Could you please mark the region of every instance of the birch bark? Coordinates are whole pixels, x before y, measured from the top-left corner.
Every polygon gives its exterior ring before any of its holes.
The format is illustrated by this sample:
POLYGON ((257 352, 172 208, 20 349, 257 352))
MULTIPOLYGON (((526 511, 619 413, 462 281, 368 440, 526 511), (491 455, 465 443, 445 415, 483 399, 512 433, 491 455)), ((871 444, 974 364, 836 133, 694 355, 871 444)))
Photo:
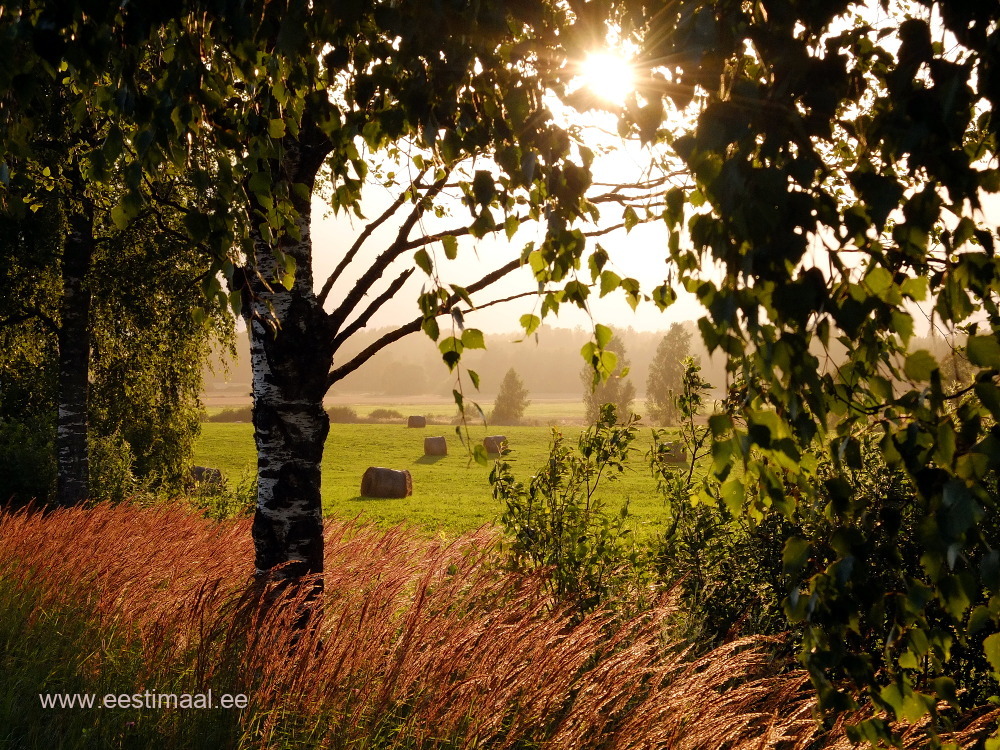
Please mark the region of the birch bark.
MULTIPOLYGON (((295 196, 296 232, 280 236, 274 246, 255 229, 253 236, 256 269, 248 275, 250 300, 245 306, 250 337, 253 389, 253 419, 258 459, 258 495, 253 527, 256 574, 260 577, 294 578, 323 571, 323 535, 320 466, 330 422, 322 404, 333 354, 329 316, 321 307, 313 290, 310 200, 295 196), (296 260, 296 273, 290 290, 273 280, 282 276, 275 253, 275 247, 296 260)), ((285 140, 277 171, 290 185, 304 184, 311 195, 315 177, 329 149, 323 141, 309 145, 303 138, 285 140)), ((254 227, 259 226, 260 216, 252 217, 254 227)))

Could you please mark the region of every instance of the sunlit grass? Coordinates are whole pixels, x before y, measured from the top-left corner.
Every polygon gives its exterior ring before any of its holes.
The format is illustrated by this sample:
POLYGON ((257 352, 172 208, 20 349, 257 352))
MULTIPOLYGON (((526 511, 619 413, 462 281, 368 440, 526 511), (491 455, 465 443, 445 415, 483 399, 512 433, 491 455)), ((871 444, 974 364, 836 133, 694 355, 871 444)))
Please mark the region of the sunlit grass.
MULTIPOLYGON (((496 521, 503 508, 492 496, 488 478, 492 463, 486 468, 474 462, 452 426, 429 426, 424 429, 409 429, 399 424, 333 424, 322 463, 322 488, 325 512, 340 517, 360 516, 388 524, 407 522, 430 531, 463 532, 496 521), (366 499, 359 496, 361 476, 369 465, 409 470, 413 478, 414 495, 403 499, 366 499), (423 457, 423 438, 430 436, 446 436, 450 454, 444 457, 423 457)), ((644 536, 664 529, 667 513, 643 455, 651 447, 650 429, 642 429, 636 442, 631 469, 619 481, 603 483, 602 495, 610 510, 617 510, 627 498, 637 534, 644 536)), ((256 462, 251 424, 205 423, 195 449, 195 463, 219 468, 233 481, 256 462)), ((470 425, 470 437, 477 443, 488 434, 502 434, 508 437, 517 476, 525 481, 548 457, 551 435, 549 427, 506 427, 489 429, 470 425)), ((575 441, 583 428, 570 426, 560 428, 568 439, 575 441)))

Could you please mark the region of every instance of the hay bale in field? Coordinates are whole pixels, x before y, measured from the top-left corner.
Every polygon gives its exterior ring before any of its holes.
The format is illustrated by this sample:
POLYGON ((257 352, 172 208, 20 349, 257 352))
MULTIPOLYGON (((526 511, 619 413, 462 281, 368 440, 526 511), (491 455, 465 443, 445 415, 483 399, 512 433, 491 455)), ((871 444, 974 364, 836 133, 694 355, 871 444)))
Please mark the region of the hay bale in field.
POLYGON ((483 444, 489 454, 500 454, 507 442, 506 436, 498 435, 488 436, 483 440, 483 444))
POLYGON ((426 427, 426 418, 423 416, 416 415, 414 416, 409 416, 407 420, 407 428, 422 428, 426 427))
POLYGON ((412 495, 412 478, 410 472, 406 470, 397 470, 381 467, 369 467, 363 475, 360 494, 365 497, 380 498, 403 498, 412 495))
POLYGON ((424 440, 424 454, 430 456, 443 456, 447 455, 447 445, 446 438, 442 436, 426 437, 424 440))
POLYGON ((204 484, 221 485, 223 482, 223 476, 221 470, 217 468, 198 466, 192 466, 189 471, 191 479, 197 484, 204 484))
POLYGON ((676 442, 669 442, 664 444, 663 449, 658 455, 664 463, 673 464, 688 464, 688 456, 683 444, 675 441, 676 442))

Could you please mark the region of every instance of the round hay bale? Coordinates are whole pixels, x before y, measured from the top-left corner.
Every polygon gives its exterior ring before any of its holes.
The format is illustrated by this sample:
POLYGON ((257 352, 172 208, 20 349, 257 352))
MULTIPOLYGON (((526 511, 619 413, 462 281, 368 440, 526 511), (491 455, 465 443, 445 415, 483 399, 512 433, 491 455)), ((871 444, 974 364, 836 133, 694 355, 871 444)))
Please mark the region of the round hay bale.
POLYGON ((426 437, 424 440, 424 454, 430 456, 443 456, 447 455, 447 445, 446 438, 442 436, 437 436, 433 437, 426 437))
POLYGON ((196 484, 203 484, 222 485, 223 481, 223 475, 220 469, 216 468, 199 466, 192 466, 189 471, 191 477, 196 484))
POLYGON ((409 470, 397 470, 381 467, 369 467, 363 475, 360 494, 365 497, 380 498, 404 498, 412 495, 412 480, 409 470))
POLYGON ((500 454, 507 442, 506 436, 498 435, 488 436, 483 440, 483 444, 489 454, 500 454))
POLYGON ((407 420, 407 428, 422 428, 426 427, 426 418, 423 416, 418 416, 409 416, 407 420))
POLYGON ((688 464, 688 457, 682 442, 669 442, 664 445, 665 450, 660 454, 663 461, 669 464, 688 464))

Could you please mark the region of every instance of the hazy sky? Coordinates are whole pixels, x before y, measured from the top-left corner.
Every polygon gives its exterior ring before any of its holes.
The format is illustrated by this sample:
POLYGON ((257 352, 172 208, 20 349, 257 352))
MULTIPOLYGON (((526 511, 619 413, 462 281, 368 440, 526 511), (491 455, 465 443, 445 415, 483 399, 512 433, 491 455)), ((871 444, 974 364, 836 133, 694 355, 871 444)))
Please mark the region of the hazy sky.
MULTIPOLYGON (((598 242, 610 253, 610 268, 623 277, 635 277, 646 293, 664 282, 668 270, 665 262, 668 233, 662 221, 636 226, 629 234, 622 230, 588 241, 589 250, 598 242)), ((626 182, 638 179, 649 169, 651 152, 633 142, 625 143, 615 134, 614 116, 582 115, 553 101, 548 104, 564 122, 582 126, 587 145, 611 147, 613 152, 598 157, 594 164, 595 180, 603 182, 626 182)), ((503 234, 478 240, 468 237, 460 238, 458 259, 446 262, 441 245, 427 248, 441 270, 442 281, 467 285, 519 255, 526 242, 543 240, 544 227, 527 224, 508 242, 503 234)), ((704 313, 693 297, 674 285, 680 299, 662 314, 652 303, 641 304, 634 313, 618 291, 601 300, 593 290, 590 307, 594 321, 621 328, 630 326, 641 331, 666 330, 672 322, 696 319, 704 313)), ((313 216, 314 269, 317 289, 321 285, 366 223, 355 217, 330 217, 322 199, 315 198, 313 216)), ((517 330, 520 315, 539 312, 540 298, 530 297, 477 311, 468 317, 467 324, 494 333, 517 330)), ((416 301, 422 284, 429 283, 427 277, 418 269, 403 289, 371 320, 370 327, 398 325, 420 316, 416 301)), ((330 296, 335 301, 349 290, 356 275, 365 269, 373 256, 392 241, 396 227, 388 226, 370 237, 367 252, 360 255, 330 296)), ((527 266, 473 297, 478 304, 538 288, 527 266)), ((368 186, 362 210, 370 220, 388 206, 394 196, 379 187, 368 186)), ((591 328, 592 320, 577 307, 563 306, 557 318, 545 321, 554 326, 591 328)), ((425 219, 422 227, 425 232, 439 231, 471 221, 467 209, 455 200, 452 220, 425 219)), ((406 267, 414 263, 411 251, 393 265, 372 292, 377 294, 406 267)), ((603 207, 600 227, 621 222, 622 207, 610 204, 603 207)), ((984 221, 995 224, 1000 214, 1000 199, 986 195, 984 221)), ((803 262, 825 264, 826 249, 814 238, 813 250, 803 262)), ((898 19, 876 8, 868 20, 876 25, 893 25, 898 19)), ((914 309, 917 335, 925 335, 928 328, 927 316, 914 309)), ((580 280, 591 281, 585 264, 580 280)), ((595 85, 614 85, 613 78, 595 85)))
MULTIPOLYGON (((646 293, 665 281, 667 271, 666 258, 668 233, 662 221, 635 226, 629 234, 622 230, 588 240, 589 250, 599 243, 610 255, 609 268, 621 276, 637 278, 646 293)), ((545 227, 527 223, 509 242, 504 234, 479 240, 469 237, 460 238, 458 259, 447 261, 440 245, 427 248, 437 264, 441 264, 443 281, 467 285, 518 256, 527 242, 542 243, 545 227)), ((691 296, 685 294, 663 314, 652 304, 641 304, 634 313, 619 292, 598 300, 596 290, 591 297, 591 311, 596 321, 618 327, 652 331, 667 329, 671 322, 699 317, 700 309, 691 296)), ((366 223, 356 217, 341 214, 332 218, 323 199, 315 198, 313 205, 313 242, 316 286, 320 287, 366 223)), ((589 126, 590 138, 607 146, 619 147, 612 153, 598 156, 595 162, 595 181, 611 183, 638 179, 649 167, 650 151, 589 126)), ((520 315, 539 312, 540 298, 530 297, 473 312, 467 324, 493 333, 516 330, 520 315)), ((401 292, 372 319, 371 327, 403 323, 418 316, 417 297, 427 277, 418 269, 401 292)), ((527 266, 473 297, 479 303, 537 289, 537 283, 527 266)), ((393 239, 398 225, 380 229, 369 240, 367 254, 358 258, 344 276, 350 283, 367 265, 363 258, 370 259, 393 239)), ((363 211, 368 220, 376 217, 392 201, 392 194, 376 186, 367 188, 363 211)), ((422 225, 425 232, 438 231, 470 221, 469 210, 455 201, 453 218, 440 220, 429 216, 422 225)), ((545 322, 562 327, 593 327, 586 313, 575 307, 563 306, 557 318, 545 322)), ((603 205, 600 227, 622 222, 622 207, 614 204, 603 205)), ((385 274, 376 294, 413 261, 411 251, 385 274)), ((351 284, 338 282, 330 299, 346 293, 351 284)), ((585 266, 580 279, 589 283, 591 277, 585 266)), ((606 119, 602 125, 613 127, 613 121, 606 119)))

